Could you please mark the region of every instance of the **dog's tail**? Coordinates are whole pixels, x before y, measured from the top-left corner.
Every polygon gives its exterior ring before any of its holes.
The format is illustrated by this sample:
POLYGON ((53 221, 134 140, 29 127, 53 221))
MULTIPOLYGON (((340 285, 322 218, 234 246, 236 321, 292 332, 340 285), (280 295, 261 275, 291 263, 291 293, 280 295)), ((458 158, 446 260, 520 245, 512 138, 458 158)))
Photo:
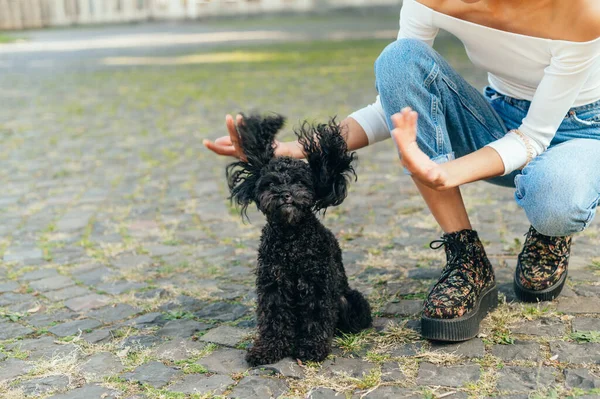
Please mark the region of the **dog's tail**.
POLYGON ((340 299, 340 305, 337 329, 341 332, 346 333, 357 333, 364 329, 368 328, 372 326, 372 318, 370 305, 361 293, 356 290, 349 289, 340 299))

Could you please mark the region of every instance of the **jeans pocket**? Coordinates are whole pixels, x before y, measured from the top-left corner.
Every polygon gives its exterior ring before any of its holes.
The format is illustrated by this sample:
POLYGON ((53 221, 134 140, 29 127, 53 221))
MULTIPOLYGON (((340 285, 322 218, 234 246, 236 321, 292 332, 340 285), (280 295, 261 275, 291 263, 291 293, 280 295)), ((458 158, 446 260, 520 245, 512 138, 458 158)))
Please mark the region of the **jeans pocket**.
POLYGON ((580 125, 586 127, 600 127, 600 110, 592 109, 592 110, 580 112, 577 112, 573 110, 569 112, 569 117, 575 124, 580 125))

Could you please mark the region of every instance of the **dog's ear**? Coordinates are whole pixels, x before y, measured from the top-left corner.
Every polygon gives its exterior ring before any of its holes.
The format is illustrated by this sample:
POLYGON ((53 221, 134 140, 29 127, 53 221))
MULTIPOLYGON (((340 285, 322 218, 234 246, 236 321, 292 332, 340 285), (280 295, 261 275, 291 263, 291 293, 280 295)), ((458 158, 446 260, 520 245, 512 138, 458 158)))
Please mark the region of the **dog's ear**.
POLYGON ((281 116, 276 114, 264 117, 256 114, 247 116, 243 115, 243 123, 238 126, 240 145, 246 157, 245 161, 234 162, 226 167, 226 175, 231 195, 230 200, 241 207, 242 216, 247 218, 247 208, 252 202, 256 202, 255 194, 256 184, 260 176, 261 169, 274 157, 274 140, 277 133, 285 123, 285 119, 281 116))
POLYGON ((349 181, 353 176, 356 181, 356 175, 353 164, 356 159, 356 152, 349 152, 341 128, 333 117, 327 124, 311 125, 306 122, 295 132, 302 147, 312 172, 316 195, 316 199, 314 207, 315 211, 319 211, 331 206, 336 206, 342 203, 347 194, 347 186, 349 181))
POLYGON ((238 131, 240 138, 240 145, 247 159, 247 163, 255 167, 261 167, 267 164, 274 156, 274 146, 275 136, 285 123, 285 119, 282 115, 275 114, 264 116, 254 114, 247 116, 242 114, 243 118, 243 122, 238 127, 238 131))

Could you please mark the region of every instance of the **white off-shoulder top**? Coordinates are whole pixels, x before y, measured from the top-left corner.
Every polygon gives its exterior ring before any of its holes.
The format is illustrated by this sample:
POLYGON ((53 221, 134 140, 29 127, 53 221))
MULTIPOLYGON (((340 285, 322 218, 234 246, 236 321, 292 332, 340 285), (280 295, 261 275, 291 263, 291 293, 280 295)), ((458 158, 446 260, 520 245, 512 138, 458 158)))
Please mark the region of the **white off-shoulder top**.
MULTIPOLYGON (((588 104, 600 100, 600 38, 586 42, 577 42, 547 39, 508 32, 465 21, 433 10, 415 0, 404 0, 400 16, 400 30, 397 39, 410 38, 422 40, 431 46, 441 28, 457 37, 464 45, 469 58, 477 66, 487 71, 489 85, 498 92, 508 96, 531 101, 530 109, 519 130, 529 138, 535 157, 546 150, 570 108, 588 104)), ((349 115, 363 127, 369 139, 369 144, 389 138, 390 134, 383 109, 377 96, 376 102, 349 115)), ((507 133, 504 137, 488 144, 498 152, 504 163, 505 175, 523 166, 527 160, 527 148, 521 137, 514 133, 507 133)))

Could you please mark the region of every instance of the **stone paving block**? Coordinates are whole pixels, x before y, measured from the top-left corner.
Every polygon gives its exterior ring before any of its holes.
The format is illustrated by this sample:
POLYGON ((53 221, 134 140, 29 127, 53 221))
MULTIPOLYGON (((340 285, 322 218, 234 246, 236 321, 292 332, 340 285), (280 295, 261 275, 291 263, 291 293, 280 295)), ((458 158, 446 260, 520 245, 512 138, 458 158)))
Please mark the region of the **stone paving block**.
POLYGON ((36 396, 50 393, 64 389, 69 385, 69 378, 66 376, 57 375, 55 376, 51 376, 27 380, 19 384, 17 387, 21 389, 25 395, 32 396, 36 396))
POLYGON ((15 291, 15 290, 19 289, 20 285, 16 282, 12 281, 8 281, 6 282, 0 282, 0 293, 15 291))
POLYGON ((414 356, 421 352, 423 347, 421 342, 413 343, 404 344, 391 350, 390 351, 390 357, 405 357, 414 356))
POLYGON ((66 214, 56 223, 56 227, 58 231, 64 232, 68 232, 82 229, 86 227, 90 218, 92 217, 93 213, 85 211, 71 211, 66 214))
MULTIPOLYGON (((373 399, 422 399, 423 397, 421 394, 412 389, 406 388, 402 388, 395 386, 384 386, 376 389, 370 392, 364 396, 364 398, 373 399)), ((339 396, 335 399, 343 399, 343 396, 339 396)), ((444 396, 444 398, 449 397, 451 398, 451 396, 444 396)), ((328 399, 330 398, 324 397, 328 399)))
POLYGON ((543 388, 554 385, 555 379, 555 369, 547 367, 540 368, 513 366, 506 366, 497 372, 499 373, 497 388, 502 391, 509 391, 522 392, 534 390, 539 388, 543 388))
POLYGON ((153 335, 139 335, 137 336, 130 336, 126 338, 120 342, 119 346, 123 348, 131 348, 135 350, 139 350, 141 348, 149 348, 159 344, 163 341, 161 338, 153 335))
POLYGON ((186 320, 182 319, 180 320, 172 320, 168 322, 159 330, 155 333, 159 336, 187 338, 192 336, 198 332, 208 330, 212 325, 200 322, 193 320, 186 320))
POLYGON ((581 332, 596 331, 600 331, 600 319, 594 318, 576 318, 572 320, 572 328, 573 332, 581 332))
POLYGON ((162 343, 153 349, 153 353, 160 359, 164 360, 177 361, 188 359, 201 351, 207 344, 204 343, 181 338, 176 338, 170 341, 162 343))
POLYGON ((153 244, 155 245, 146 245, 143 249, 147 250, 152 257, 159 256, 163 256, 173 254, 178 252, 181 250, 176 246, 170 246, 158 244, 153 244))
POLYGON ((127 325, 130 325, 138 329, 150 328, 158 326, 164 326, 169 320, 166 319, 164 313, 154 312, 152 313, 148 313, 132 319, 127 322, 127 325))
POLYGON ((423 300, 400 300, 387 303, 384 307, 382 311, 382 315, 405 316, 412 316, 417 315, 421 313, 423 309, 423 300))
POLYGON ((269 371, 287 378, 294 378, 298 379, 304 377, 304 372, 296 360, 288 357, 283 359, 276 363, 267 365, 259 366, 258 369, 269 371))
POLYGON ((65 306, 74 311, 78 312, 90 310, 102 307, 108 304, 110 300, 109 296, 94 294, 84 296, 72 298, 66 301, 65 302, 65 306))
POLYGON ((75 320, 56 325, 48 329, 48 331, 60 337, 64 337, 78 334, 87 330, 90 330, 100 326, 102 323, 96 320, 92 319, 82 319, 78 320, 75 320))
POLYGON ((387 362, 382 364, 381 371, 382 373, 381 380, 387 382, 397 382, 406 380, 406 377, 402 371, 402 370, 397 362, 387 362))
POLYGON ((125 319, 133 315, 137 314, 141 312, 141 310, 132 306, 128 304, 117 304, 115 305, 111 305, 100 308, 87 312, 87 316, 91 318, 96 319, 105 324, 113 323, 114 322, 125 319))
POLYGON ((53 301, 63 301, 71 298, 84 296, 92 294, 93 292, 87 288, 79 286, 71 286, 66 288, 58 290, 44 292, 44 296, 53 301))
POLYGON ((146 255, 133 255, 129 254, 129 255, 120 256, 112 261, 112 265, 121 270, 130 270, 138 268, 143 268, 152 264, 153 262, 152 258, 146 255))
POLYGON ((441 268, 426 268, 422 267, 424 268, 409 269, 407 274, 409 278, 414 279, 437 280, 440 276, 441 272, 441 268))
POLYGON ((11 247, 6 250, 3 257, 4 262, 8 263, 17 262, 24 264, 35 264, 40 263, 43 259, 43 253, 41 249, 36 247, 11 247))
POLYGON ((26 303, 31 303, 35 302, 35 297, 29 294, 24 294, 8 292, 0 295, 0 306, 8 306, 14 304, 28 302, 26 303))
POLYGON ((222 374, 243 373, 251 367, 245 362, 245 351, 234 349, 225 348, 223 349, 219 349, 213 352, 209 355, 197 361, 196 363, 206 368, 209 372, 222 374))
POLYGON ((225 346, 235 347, 236 345, 247 337, 250 332, 249 330, 232 327, 225 325, 220 326, 210 330, 205 334, 199 338, 200 341, 213 343, 225 346))
POLYGON ((208 305, 201 310, 195 313, 195 316, 202 319, 207 319, 224 322, 237 320, 245 315, 250 310, 247 306, 239 304, 233 304, 226 302, 216 302, 208 305))
POLYGON ((73 276, 79 281, 86 285, 90 286, 94 286, 101 283, 105 282, 110 278, 118 274, 117 272, 107 267, 101 266, 91 269, 85 269, 79 273, 72 272, 73 276))
POLYGON ((530 361, 539 361, 541 356, 539 343, 522 341, 515 341, 514 344, 508 345, 493 345, 492 350, 492 355, 500 358, 505 361, 513 361, 517 360, 530 361))
POLYGON ((192 375, 187 375, 180 381, 167 387, 166 390, 173 392, 178 392, 186 394, 198 394, 203 395, 208 394, 221 395, 227 388, 236 382, 231 377, 217 374, 210 376, 191 374, 192 375))
POLYGON ((365 375, 370 373, 376 366, 375 364, 367 362, 361 359, 336 357, 338 358, 325 360, 322 365, 320 372, 323 374, 332 376, 335 375, 344 375, 356 378, 361 378, 365 375))
POLYGON ((451 366, 439 366, 429 363, 420 363, 417 379, 417 385, 439 386, 460 387, 469 382, 475 382, 479 379, 480 373, 480 367, 477 365, 451 366))
POLYGON ((580 296, 587 297, 595 297, 593 298, 600 296, 600 285, 582 284, 581 284, 574 287, 574 291, 580 296))
POLYGON ((563 322, 558 319, 548 318, 544 318, 536 320, 522 322, 511 328, 512 333, 540 336, 563 337, 565 334, 566 327, 563 322))
POLYGON ((152 361, 154 362, 145 363, 138 367, 132 372, 123 374, 122 377, 126 380, 135 382, 146 383, 156 388, 160 388, 166 385, 181 374, 181 371, 165 366, 162 362, 152 361))
POLYGON ((121 399, 121 395, 118 391, 98 385, 94 384, 87 384, 79 388, 74 389, 65 393, 61 394, 54 395, 46 399, 121 399))
POLYGON ((339 393, 333 390, 325 388, 315 388, 308 393, 307 399, 345 399, 346 395, 342 393, 339 393))
POLYGON ((29 355, 27 359, 30 360, 49 359, 57 357, 62 357, 79 356, 81 352, 80 348, 72 343, 68 344, 60 344, 56 343, 55 338, 50 336, 44 336, 37 338, 25 339, 6 345, 7 349, 14 351, 23 351, 28 353, 29 355))
POLYGON ((243 378, 234 388, 229 395, 232 399, 276 399, 288 391, 288 386, 283 380, 265 377, 249 376, 243 378))
POLYGON ((22 319, 28 324, 36 328, 45 327, 67 320, 70 320, 78 317, 78 314, 66 309, 62 309, 58 311, 51 313, 44 313, 45 309, 43 307, 38 314, 36 313, 22 319))
POLYGON ((483 341, 479 338, 475 338, 473 339, 459 343, 448 343, 432 342, 431 347, 431 351, 441 352, 445 353, 449 353, 470 358, 483 357, 485 354, 485 347, 483 341))
POLYGON ((576 388, 584 390, 599 389, 600 387, 600 373, 593 373, 588 369, 582 368, 580 369, 564 369, 565 380, 567 388, 576 388))
POLYGON ((41 292, 45 292, 50 291, 67 288, 75 285, 75 282, 71 278, 61 275, 55 276, 29 282, 29 286, 35 290, 41 292))
POLYGON ((559 341, 550 342, 550 348, 552 356, 558 355, 557 360, 561 362, 574 363, 580 364, 585 363, 590 363, 595 364, 600 363, 600 343, 581 343, 581 344, 559 341))
POLYGON ((561 312, 573 314, 596 314, 600 313, 600 298, 581 298, 565 298, 559 299, 557 310, 561 312))
POLYGON ((80 369, 88 381, 92 380, 97 381, 101 380, 106 377, 118 374, 123 371, 124 367, 119 358, 111 353, 107 352, 100 352, 82 360, 83 364, 81 365, 80 369))
POLYGON ((103 283, 96 285, 97 289, 111 295, 118 295, 129 291, 136 290, 144 288, 148 286, 146 283, 133 282, 123 281, 117 281, 113 282, 109 282, 103 283))
POLYGON ((159 307, 160 310, 165 311, 175 311, 180 310, 190 312, 195 312, 204 309, 208 304, 207 302, 196 298, 184 295, 180 295, 170 302, 164 304, 159 307))
POLYGON ((4 340, 8 339, 17 338, 27 335, 33 332, 34 330, 28 327, 22 325, 15 322, 0 322, 0 340, 4 340))
POLYGON ((82 334, 81 338, 85 341, 91 344, 104 343, 108 342, 114 337, 110 329, 99 329, 88 333, 87 332, 82 334))
POLYGON ((8 358, 7 360, 0 362, 0 384, 5 382, 9 382, 15 378, 23 375, 29 372, 34 366, 29 362, 13 358, 8 358))

